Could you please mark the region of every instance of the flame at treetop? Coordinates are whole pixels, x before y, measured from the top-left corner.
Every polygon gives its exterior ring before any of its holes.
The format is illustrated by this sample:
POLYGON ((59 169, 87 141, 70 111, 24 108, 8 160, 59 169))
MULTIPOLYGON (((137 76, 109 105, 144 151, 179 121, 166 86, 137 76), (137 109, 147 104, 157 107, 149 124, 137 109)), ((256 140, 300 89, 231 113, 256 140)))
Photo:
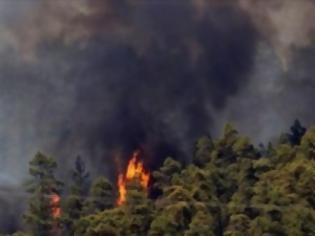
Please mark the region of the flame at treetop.
POLYGON ((61 199, 59 195, 55 193, 50 196, 51 213, 53 218, 55 219, 60 217, 61 216, 61 212, 60 201, 61 199))
POLYGON ((125 174, 120 174, 119 173, 117 185, 118 184, 119 197, 117 201, 117 205, 122 205, 126 200, 127 189, 126 188, 126 183, 131 180, 134 179, 138 178, 142 187, 146 190, 147 190, 149 182, 150 177, 150 173, 145 170, 144 167, 143 162, 139 161, 139 157, 140 153, 139 151, 135 151, 131 159, 128 163, 127 169, 125 174))

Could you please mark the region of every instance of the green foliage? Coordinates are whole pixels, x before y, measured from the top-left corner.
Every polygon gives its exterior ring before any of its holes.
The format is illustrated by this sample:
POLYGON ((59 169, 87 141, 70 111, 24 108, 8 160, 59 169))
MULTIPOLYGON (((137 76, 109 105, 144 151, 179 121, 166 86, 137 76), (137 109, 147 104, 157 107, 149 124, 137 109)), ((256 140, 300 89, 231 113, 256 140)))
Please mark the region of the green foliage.
POLYGON ((170 157, 169 157, 167 158, 166 158, 162 166, 159 170, 153 172, 152 174, 154 179, 154 183, 153 187, 155 190, 162 191, 171 184, 172 179, 177 177, 181 170, 181 164, 170 157))
POLYGON ((193 217, 189 225, 189 228, 186 230, 184 235, 187 236, 214 236, 214 227, 215 223, 213 218, 211 214, 208 211, 204 210, 198 210, 193 217))
POLYGON ((52 231, 58 226, 58 222, 53 218, 52 213, 52 207, 51 196, 54 194, 60 194, 62 183, 55 179, 54 172, 57 167, 57 165, 53 158, 48 157, 41 153, 37 153, 33 159, 30 163, 29 173, 33 178, 28 182, 27 187, 28 192, 32 194, 29 202, 29 206, 27 211, 24 215, 24 219, 30 228, 34 235, 52 235, 52 231))
POLYGON ((214 145, 210 137, 206 136, 202 137, 197 141, 195 148, 195 152, 193 158, 193 163, 198 166, 202 167, 203 166, 211 160, 211 153, 213 149, 214 145))
POLYGON ((62 206, 63 213, 62 216, 63 229, 65 234, 69 236, 74 234, 74 224, 80 217, 84 215, 84 207, 86 203, 86 197, 89 185, 89 173, 86 171, 85 164, 79 155, 75 162, 75 168, 71 172, 72 176, 72 182, 70 188, 70 193, 65 199, 62 206))
POLYGON ((65 200, 62 205, 63 212, 62 217, 63 228, 64 232, 68 235, 73 235, 74 229, 74 225, 79 218, 84 215, 83 212, 84 204, 84 200, 81 196, 77 195, 69 195, 65 200))
POLYGON ((305 129, 301 124, 299 120, 295 120, 293 124, 290 128, 290 131, 291 132, 282 134, 280 137, 279 143, 282 144, 289 144, 293 146, 301 144, 300 143, 302 138, 306 131, 306 127, 305 129))
MULTIPOLYGON (((206 137, 200 138, 196 144, 192 163, 183 167, 181 163, 169 157, 165 159, 163 165, 152 173, 152 182, 151 189, 154 193, 152 198, 148 198, 148 192, 142 187, 137 178, 127 182, 127 195, 126 201, 123 205, 115 206, 116 191, 109 181, 103 177, 94 180, 86 201, 82 202, 84 169, 77 166, 75 176, 82 176, 74 180, 76 188, 72 189, 66 199, 66 205, 64 215, 72 224, 73 234, 65 234, 80 236, 123 236, 127 235, 140 236, 254 236, 288 236, 315 236, 315 127, 305 130, 299 122, 295 121, 289 133, 282 135, 276 144, 260 145, 257 149, 247 137, 242 136, 230 125, 226 125, 223 136, 216 140, 206 137)), ((30 172, 35 178, 37 182, 33 183, 31 191, 36 200, 30 202, 30 212, 44 223, 42 227, 51 229, 51 222, 45 212, 35 211, 47 207, 41 197, 45 196, 39 190, 51 191, 59 186, 52 175, 56 165, 51 159, 41 156, 31 162, 30 172), (42 208, 35 207, 40 203, 42 208), (39 187, 42 182, 46 186, 39 187)), ((35 221, 29 221, 33 226, 35 221)))
POLYGON ((126 202, 122 206, 111 209, 108 209, 86 217, 81 218, 77 224, 76 231, 76 235, 89 236, 118 235, 122 235, 145 236, 152 218, 153 206, 151 202, 147 197, 147 195, 145 191, 137 180, 130 182, 127 187, 128 192, 126 202))
POLYGON ((70 189, 71 193, 71 194, 75 195, 82 196, 82 197, 86 195, 89 187, 90 181, 90 176, 89 172, 86 171, 85 163, 84 162, 79 155, 76 159, 75 163, 75 167, 73 171, 72 169, 72 181, 73 183, 70 189))
POLYGON ((229 220, 229 224, 227 227, 226 231, 224 232, 224 236, 250 236, 251 234, 249 233, 250 219, 246 214, 234 214, 233 216, 232 214, 229 220))
POLYGON ((106 235, 111 236, 126 235, 127 229, 127 224, 128 222, 125 216, 126 214, 123 208, 115 208, 111 209, 81 218, 76 224, 76 228, 75 235, 80 236, 101 236, 106 235))
POLYGON ((86 213, 90 213, 89 214, 103 211, 103 210, 112 208, 114 206, 116 197, 114 189, 112 185, 109 181, 109 180, 104 177, 97 177, 93 182, 91 187, 88 201, 86 203, 85 209, 86 213))
POLYGON ((301 146, 303 149, 307 154, 309 158, 314 160, 315 158, 315 126, 314 126, 307 130, 307 131, 303 137, 301 141, 301 146))

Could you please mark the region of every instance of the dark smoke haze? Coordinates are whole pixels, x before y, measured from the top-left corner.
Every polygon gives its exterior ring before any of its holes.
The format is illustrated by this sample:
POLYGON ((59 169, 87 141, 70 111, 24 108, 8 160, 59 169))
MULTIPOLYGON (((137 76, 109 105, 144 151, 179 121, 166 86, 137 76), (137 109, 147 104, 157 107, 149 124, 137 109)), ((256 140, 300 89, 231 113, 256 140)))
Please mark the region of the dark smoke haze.
MULTIPOLYGON (((225 122, 234 123, 238 129, 252 138, 254 142, 264 142, 275 137, 289 126, 295 118, 299 118, 306 126, 315 122, 315 113, 312 108, 315 102, 315 68, 314 20, 315 3, 310 0, 225 0, 171 0, 107 0, 88 1, 84 0, 23 0, 0 1, 0 186, 10 186, 0 188, 0 205, 14 205, 7 194, 12 192, 20 199, 23 195, 12 187, 20 185, 27 175, 27 163, 38 149, 61 160, 64 172, 72 165, 74 157, 79 154, 87 160, 94 173, 113 177, 116 170, 134 149, 143 148, 146 164, 152 168, 158 166, 168 154, 182 160, 189 160, 193 144, 197 137, 207 133, 218 136, 225 122)), ((0 224, 0 232, 13 230, 17 227, 13 212, 18 212, 21 206, 12 209, 11 226, 6 214, 0 224)))

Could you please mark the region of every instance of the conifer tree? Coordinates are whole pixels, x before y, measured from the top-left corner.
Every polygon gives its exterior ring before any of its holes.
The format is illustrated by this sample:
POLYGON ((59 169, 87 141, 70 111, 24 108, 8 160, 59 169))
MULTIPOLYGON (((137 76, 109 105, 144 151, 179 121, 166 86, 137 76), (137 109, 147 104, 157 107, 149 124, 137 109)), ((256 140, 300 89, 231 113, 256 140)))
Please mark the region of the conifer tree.
POLYGON ((204 136, 204 137, 199 138, 195 146, 195 152, 193 158, 193 163, 198 166, 203 166, 208 163, 211 159, 211 153, 213 149, 214 145, 210 137, 208 136, 204 136))
POLYGON ((299 145, 304 134, 305 134, 306 130, 306 128, 302 126, 299 120, 295 120, 293 124, 290 128, 291 133, 288 134, 289 142, 290 140, 291 145, 299 145))
POLYGON ((60 194, 61 190, 62 183, 56 179, 54 174, 57 164, 53 158, 48 157, 41 153, 37 153, 33 159, 30 163, 29 172, 33 178, 28 182, 27 187, 28 192, 32 194, 29 203, 28 209, 24 216, 24 219, 34 235, 52 235, 52 231, 55 230, 55 227, 58 227, 58 223, 54 216, 52 202, 52 196, 60 194))
POLYGON ((138 179, 134 179, 127 183, 127 190, 126 203, 122 206, 125 210, 126 214, 125 215, 126 221, 128 225, 127 235, 134 236, 146 236, 152 219, 153 210, 152 201, 148 199, 146 190, 142 187, 138 179))
POLYGON ((182 167, 180 162, 177 161, 170 157, 167 157, 163 163, 159 170, 157 170, 152 173, 154 181, 153 189, 160 192, 160 195, 164 190, 165 188, 170 186, 171 184, 172 179, 177 177, 180 172, 182 167))
POLYGON ((90 174, 91 173, 87 172, 85 163, 80 156, 77 156, 77 157, 75 161, 75 167, 72 171, 72 186, 71 184, 70 190, 71 194, 81 196, 83 197, 87 195, 89 187, 90 181, 90 174))
POLYGON ((146 236, 153 214, 153 207, 151 201, 147 196, 147 192, 143 188, 138 179, 128 181, 127 186, 127 192, 126 201, 120 206, 113 208, 104 209, 103 211, 99 211, 95 214, 81 218, 76 227, 76 235, 85 236, 121 235, 140 236, 146 236))
POLYGON ((63 204, 63 214, 62 219, 64 230, 66 235, 73 235, 74 231, 74 225, 77 220, 83 215, 84 206, 89 185, 90 179, 89 180, 90 175, 86 170, 84 161, 78 156, 75 162, 75 166, 71 173, 72 181, 70 188, 70 192, 63 204))
MULTIPOLYGON (((74 234, 65 234, 80 236, 119 236, 123 235, 144 236, 209 236, 218 235, 222 236, 287 235, 315 235, 315 197, 314 193, 315 185, 315 128, 311 127, 305 133, 298 121, 291 128, 291 133, 286 135, 287 141, 274 144, 269 143, 267 148, 263 146, 258 149, 252 145, 249 139, 241 135, 230 125, 226 125, 223 137, 213 141, 208 137, 202 137, 197 143, 192 163, 183 167, 181 163, 171 158, 166 158, 161 168, 152 172, 152 188, 159 189, 160 193, 152 199, 148 196, 148 192, 139 182, 137 178, 126 180, 125 184, 127 191, 126 200, 120 205, 115 205, 115 189, 106 178, 102 177, 94 180, 87 202, 84 206, 84 214, 80 214, 81 204, 76 197, 72 202, 73 206, 68 206, 74 211, 71 217, 76 219, 73 224, 74 234)), ((46 189, 45 193, 38 191, 41 181, 47 181, 43 189, 55 182, 52 174, 55 166, 48 158, 38 158, 31 162, 31 173, 36 177, 31 189, 33 196, 32 204, 27 215, 31 226, 40 224, 41 234, 34 230, 34 235, 48 235, 53 224, 47 211, 39 211, 49 207, 49 201, 45 201, 46 192, 56 192, 53 187, 46 189), (36 207, 38 202, 42 203, 43 208, 36 207)), ((81 176, 74 181, 76 187, 72 188, 70 196, 82 196, 82 175, 86 177, 84 168, 77 167, 75 176, 81 176)))
POLYGON ((100 212, 106 209, 109 209, 115 206, 116 195, 113 187, 109 180, 104 177, 97 177, 93 182, 90 191, 88 200, 87 200, 85 208, 85 212, 90 214, 100 212))

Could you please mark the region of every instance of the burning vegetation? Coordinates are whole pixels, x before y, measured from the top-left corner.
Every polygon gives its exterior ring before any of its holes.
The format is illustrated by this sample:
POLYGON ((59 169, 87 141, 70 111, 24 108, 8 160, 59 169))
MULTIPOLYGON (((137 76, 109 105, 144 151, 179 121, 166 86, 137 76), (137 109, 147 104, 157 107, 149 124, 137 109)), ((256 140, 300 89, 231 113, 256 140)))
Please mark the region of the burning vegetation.
POLYGON ((126 184, 130 181, 134 179, 138 179, 141 185, 145 191, 147 190, 150 178, 150 173, 147 171, 145 169, 142 161, 139 160, 140 156, 140 152, 136 150, 133 154, 131 159, 129 160, 127 168, 125 173, 123 174, 119 174, 117 183, 118 187, 119 196, 117 201, 117 205, 121 205, 126 201, 126 197, 127 191, 126 184))
POLYGON ((61 198, 58 194, 55 193, 50 196, 51 212, 52 217, 55 219, 59 218, 61 215, 61 208, 60 204, 61 198))
POLYGON ((54 160, 42 154, 37 154, 30 164, 30 173, 34 178, 29 207, 24 217, 31 233, 36 236, 50 236, 63 235, 67 236, 126 235, 152 236, 165 235, 191 236, 196 235, 212 236, 219 235, 292 235, 292 231, 299 235, 315 235, 315 200, 314 195, 315 183, 314 179, 315 173, 314 151, 315 139, 315 126, 307 130, 296 120, 289 133, 282 134, 278 141, 268 146, 261 145, 257 147, 252 144, 248 138, 241 135, 231 125, 227 125, 221 138, 213 140, 208 135, 197 140, 191 164, 185 166, 172 158, 166 158, 162 166, 151 173, 145 168, 139 151, 134 152, 129 161, 125 171, 119 174, 117 182, 118 186, 114 186, 105 177, 95 178, 90 187, 88 175, 80 158, 76 163, 71 184, 63 194, 58 189, 60 182, 54 178, 54 169, 58 166, 54 160), (147 195, 149 181, 151 192, 158 190, 159 195, 147 195), (85 192, 86 183, 89 186, 85 192))

